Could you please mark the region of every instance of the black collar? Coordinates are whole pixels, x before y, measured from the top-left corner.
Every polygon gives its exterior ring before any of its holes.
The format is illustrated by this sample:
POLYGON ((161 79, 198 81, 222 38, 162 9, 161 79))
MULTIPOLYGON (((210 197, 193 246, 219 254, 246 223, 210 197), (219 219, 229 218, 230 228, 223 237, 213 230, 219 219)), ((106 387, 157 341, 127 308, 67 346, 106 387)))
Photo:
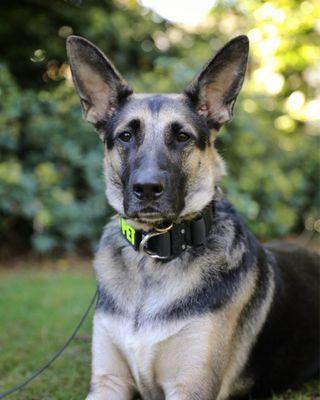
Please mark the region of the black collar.
POLYGON ((214 201, 209 203, 195 219, 188 221, 184 221, 178 224, 172 224, 168 227, 163 229, 158 229, 148 232, 141 230, 137 230, 127 223, 125 219, 120 217, 121 232, 126 239, 136 251, 142 251, 149 255, 150 257, 163 260, 169 260, 178 256, 189 246, 195 247, 205 244, 208 235, 212 227, 214 211, 214 201))

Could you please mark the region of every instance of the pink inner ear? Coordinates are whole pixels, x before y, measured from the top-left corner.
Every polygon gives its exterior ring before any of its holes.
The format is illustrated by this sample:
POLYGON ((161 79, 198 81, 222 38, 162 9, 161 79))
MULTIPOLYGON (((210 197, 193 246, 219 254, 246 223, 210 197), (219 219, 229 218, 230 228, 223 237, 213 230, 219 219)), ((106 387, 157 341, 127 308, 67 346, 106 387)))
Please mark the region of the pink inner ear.
POLYGON ((208 116, 208 109, 207 105, 204 105, 204 104, 200 106, 197 110, 199 114, 200 115, 206 117, 208 116))
POLYGON ((102 77, 86 64, 79 65, 78 73, 78 77, 82 83, 85 95, 89 100, 84 108, 85 117, 90 123, 95 123, 104 118, 106 113, 110 114, 115 111, 115 107, 111 106, 112 100, 112 96, 113 92, 111 87, 101 78, 102 77))
POLYGON ((200 105, 198 109, 199 114, 211 120, 220 125, 230 120, 232 115, 232 105, 228 104, 225 104, 224 99, 234 81, 237 79, 238 71, 238 64, 236 59, 235 61, 228 65, 226 65, 220 70, 214 73, 214 70, 210 76, 204 76, 202 84, 200 81, 200 105))
POLYGON ((201 98, 202 96, 201 103, 197 110, 200 115, 209 120, 211 120, 218 124, 222 124, 229 120, 231 116, 228 106, 223 103, 223 95, 221 92, 220 88, 215 87, 215 84, 210 84, 204 89, 205 93, 202 93, 201 98))

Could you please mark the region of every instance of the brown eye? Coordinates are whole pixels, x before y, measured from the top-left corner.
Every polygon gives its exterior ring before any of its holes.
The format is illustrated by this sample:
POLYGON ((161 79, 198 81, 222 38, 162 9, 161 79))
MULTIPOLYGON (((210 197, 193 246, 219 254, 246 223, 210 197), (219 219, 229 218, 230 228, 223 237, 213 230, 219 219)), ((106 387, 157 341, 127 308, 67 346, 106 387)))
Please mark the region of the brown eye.
POLYGON ((183 132, 179 132, 177 136, 177 141, 180 142, 186 142, 190 139, 190 135, 186 134, 188 133, 183 132))
POLYGON ((127 131, 123 131, 125 132, 120 133, 118 137, 121 141, 125 142, 129 142, 131 140, 132 136, 133 135, 129 132, 127 131))

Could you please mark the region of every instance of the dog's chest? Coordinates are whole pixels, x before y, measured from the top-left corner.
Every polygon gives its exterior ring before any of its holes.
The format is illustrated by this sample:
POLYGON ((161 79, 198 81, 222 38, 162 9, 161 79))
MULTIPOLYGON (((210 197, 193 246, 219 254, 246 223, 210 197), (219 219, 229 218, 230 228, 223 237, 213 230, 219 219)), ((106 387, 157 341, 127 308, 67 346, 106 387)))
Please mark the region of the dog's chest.
POLYGON ((148 400, 163 400, 163 394, 156 376, 156 366, 160 351, 172 337, 177 336, 190 321, 186 319, 170 319, 167 314, 170 307, 189 292, 200 278, 200 273, 193 273, 191 266, 188 273, 181 273, 181 267, 173 263, 169 264, 154 263, 151 258, 147 258, 145 263, 141 263, 141 257, 129 249, 122 252, 122 257, 114 258, 110 251, 105 251, 96 258, 95 266, 99 283, 105 292, 112 300, 112 307, 110 307, 110 298, 104 306, 101 302, 101 318, 111 340, 123 354, 140 393, 148 400), (108 269, 104 270, 107 264, 108 269))
MULTIPOLYGON (((174 304, 178 304, 190 294, 201 281, 201 270, 198 265, 188 264, 188 268, 184 268, 180 260, 174 260, 165 264, 155 262, 150 258, 142 259, 140 254, 129 248, 122 249, 120 256, 109 249, 105 249, 96 256, 95 266, 99 283, 106 296, 105 304, 101 301, 100 307, 103 324, 111 340, 122 353, 137 387, 144 399, 153 400, 159 400, 164 398, 160 385, 157 379, 157 362, 159 357, 167 348, 171 341, 178 336, 182 338, 185 326, 190 324, 190 318, 172 318, 169 313, 174 304)), ((194 314, 192 319, 197 318, 194 314)))
POLYGON ((173 336, 178 335, 187 323, 186 321, 170 323, 145 324, 139 328, 135 327, 135 322, 134 318, 123 317, 108 315, 104 315, 103 318, 105 327, 112 341, 117 347, 123 355, 127 363, 136 385, 143 398, 151 400, 163 400, 163 393, 157 380, 156 369, 157 371, 157 361, 161 351, 166 344, 173 336))

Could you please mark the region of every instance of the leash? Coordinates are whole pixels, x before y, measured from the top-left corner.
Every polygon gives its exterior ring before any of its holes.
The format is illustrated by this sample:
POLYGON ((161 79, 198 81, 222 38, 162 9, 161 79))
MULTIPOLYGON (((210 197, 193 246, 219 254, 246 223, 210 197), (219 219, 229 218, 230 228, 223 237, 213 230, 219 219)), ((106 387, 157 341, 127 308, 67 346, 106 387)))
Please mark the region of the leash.
POLYGON ((61 348, 42 366, 36 370, 28 377, 20 383, 14 386, 8 390, 0 393, 0 399, 2 399, 21 389, 27 385, 32 381, 44 371, 51 366, 56 359, 63 353, 74 338, 77 334, 82 325, 89 313, 96 300, 98 293, 98 289, 97 289, 88 307, 78 323, 76 327, 72 333, 61 348))

